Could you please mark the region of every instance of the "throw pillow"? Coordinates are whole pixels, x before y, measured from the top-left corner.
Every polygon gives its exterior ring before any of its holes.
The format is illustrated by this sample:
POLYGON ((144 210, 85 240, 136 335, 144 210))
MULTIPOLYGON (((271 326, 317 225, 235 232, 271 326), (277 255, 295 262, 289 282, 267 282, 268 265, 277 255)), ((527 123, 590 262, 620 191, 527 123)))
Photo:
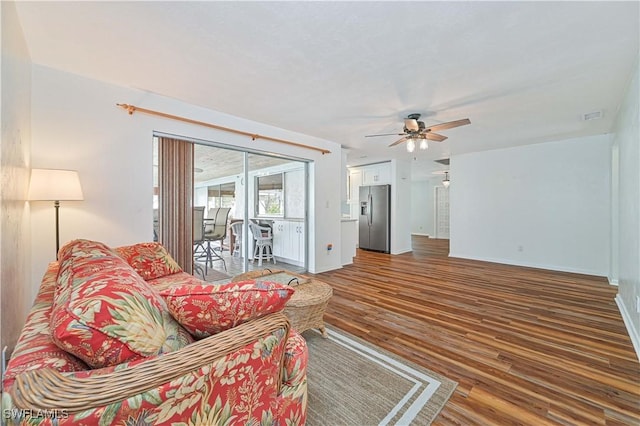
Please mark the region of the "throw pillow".
POLYGON ((103 243, 84 239, 78 239, 68 242, 59 249, 58 256, 58 261, 61 265, 71 258, 87 258, 102 257, 106 255, 110 255, 114 253, 112 249, 103 243))
POLYGON ((243 323, 283 309, 286 303, 291 297, 295 290, 285 285, 257 280, 249 280, 219 285, 212 284, 186 285, 173 286, 160 291, 160 295, 164 298, 173 317, 196 338, 202 338, 215 334, 243 323))
POLYGON ((115 248, 116 253, 122 257, 141 276, 147 281, 180 272, 183 270, 171 256, 164 246, 156 242, 148 242, 115 248))
POLYGON ((62 262, 50 321, 52 338, 59 347, 81 359, 93 368, 100 368, 180 349, 194 340, 171 316, 162 298, 121 258, 113 252, 102 251, 101 255, 96 254, 96 248, 84 241, 72 251, 73 255, 65 257, 62 262), (64 286, 59 282, 64 279, 64 286), (87 256, 82 256, 84 250, 87 256))
POLYGON ((89 270, 95 273, 99 270, 109 270, 110 262, 103 262, 116 254, 111 248, 100 242, 83 239, 78 239, 69 242, 62 247, 59 251, 58 256, 59 271, 56 280, 56 286, 54 300, 60 297, 65 297, 69 294, 69 290, 73 283, 74 274, 82 276, 89 273, 89 270), (83 271, 78 271, 81 267, 83 271))

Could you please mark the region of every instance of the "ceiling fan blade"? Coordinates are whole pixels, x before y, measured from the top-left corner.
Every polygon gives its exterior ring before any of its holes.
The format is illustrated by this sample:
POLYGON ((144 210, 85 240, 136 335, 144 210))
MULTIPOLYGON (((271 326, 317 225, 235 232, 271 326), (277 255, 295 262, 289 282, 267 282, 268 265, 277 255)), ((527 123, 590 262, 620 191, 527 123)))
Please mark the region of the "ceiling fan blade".
POLYGON ((404 133, 388 133, 386 134, 379 134, 369 135, 365 135, 365 137, 370 137, 387 136, 392 136, 390 135, 398 136, 402 136, 406 134, 404 133))
POLYGON ((429 127, 428 126, 426 130, 431 131, 439 131, 452 128, 470 124, 470 120, 468 118, 444 123, 438 124, 429 127))
POLYGON ((440 142, 441 142, 448 138, 447 137, 442 135, 430 132, 423 133, 425 138, 430 140, 440 142))
POLYGON ((407 140, 408 139, 406 136, 389 145, 389 147, 391 147, 401 143, 407 140))

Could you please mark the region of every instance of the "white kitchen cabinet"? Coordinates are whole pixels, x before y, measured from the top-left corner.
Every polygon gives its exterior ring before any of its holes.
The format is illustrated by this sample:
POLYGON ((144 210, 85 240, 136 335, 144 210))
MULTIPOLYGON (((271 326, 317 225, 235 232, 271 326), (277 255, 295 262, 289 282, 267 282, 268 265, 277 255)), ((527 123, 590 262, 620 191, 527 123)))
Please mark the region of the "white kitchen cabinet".
POLYGON ((304 261, 306 248, 305 242, 304 221, 276 220, 273 224, 273 251, 275 256, 281 261, 297 265, 302 265, 304 261))
POLYGON ((301 264, 304 262, 306 248, 305 233, 305 226, 304 222, 291 222, 292 227, 291 232, 291 242, 292 258, 297 262, 301 264))
POLYGON ((350 170, 349 179, 349 194, 350 216, 352 218, 358 218, 359 212, 359 188, 362 184, 362 171, 358 169, 350 170))
POLYGON ((290 250, 287 246, 289 242, 288 233, 288 221, 282 220, 274 220, 272 229, 273 235, 273 254, 280 258, 284 258, 286 253, 290 250))
POLYGON ((389 162, 386 162, 362 167, 362 185, 370 185, 389 184, 391 179, 391 166, 389 162))

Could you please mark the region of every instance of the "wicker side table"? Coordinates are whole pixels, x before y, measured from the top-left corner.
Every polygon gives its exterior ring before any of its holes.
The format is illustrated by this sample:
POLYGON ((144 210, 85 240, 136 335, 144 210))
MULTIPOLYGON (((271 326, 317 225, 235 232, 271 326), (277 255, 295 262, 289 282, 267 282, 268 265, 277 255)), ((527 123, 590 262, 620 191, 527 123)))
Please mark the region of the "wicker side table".
POLYGON ((328 337, 325 328, 323 318, 326 307, 333 292, 331 287, 327 284, 321 281, 312 279, 312 280, 294 287, 295 293, 287 303, 284 310, 285 315, 288 317, 294 329, 301 333, 308 329, 315 328, 319 329, 323 337, 328 337))
MULTIPOLYGON (((294 329, 300 333, 313 328, 319 329, 323 337, 328 337, 325 329, 323 317, 327 304, 333 293, 332 287, 321 281, 304 277, 306 281, 301 284, 292 286, 296 291, 286 305, 284 311, 294 329)), ((253 271, 233 277, 231 281, 239 281, 249 279, 263 278, 267 281, 269 273, 262 271, 253 271)), ((290 273, 293 277, 297 274, 290 273)))

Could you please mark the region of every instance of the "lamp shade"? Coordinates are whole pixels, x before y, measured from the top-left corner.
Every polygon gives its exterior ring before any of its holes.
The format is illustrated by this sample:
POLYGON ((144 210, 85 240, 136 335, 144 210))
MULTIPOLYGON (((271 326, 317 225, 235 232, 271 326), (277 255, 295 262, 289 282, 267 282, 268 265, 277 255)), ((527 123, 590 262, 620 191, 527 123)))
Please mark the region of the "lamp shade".
POLYGON ((41 169, 32 169, 28 196, 28 200, 52 201, 77 200, 83 200, 83 195, 80 183, 78 172, 69 170, 41 169))

